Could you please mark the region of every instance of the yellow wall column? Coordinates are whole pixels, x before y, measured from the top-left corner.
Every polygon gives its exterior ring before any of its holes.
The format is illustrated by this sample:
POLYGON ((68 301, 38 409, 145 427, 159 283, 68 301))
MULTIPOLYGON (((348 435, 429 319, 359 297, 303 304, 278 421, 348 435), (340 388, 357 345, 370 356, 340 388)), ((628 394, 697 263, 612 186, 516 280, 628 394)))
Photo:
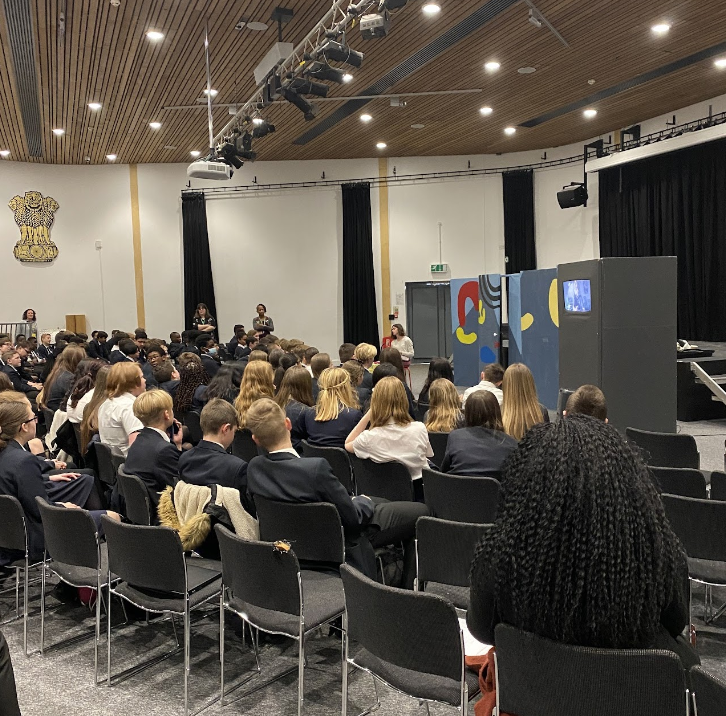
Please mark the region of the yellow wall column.
MULTIPOLYGON (((381 181, 379 185, 380 246, 381 254, 381 273, 382 319, 381 324, 384 336, 390 335, 391 323, 388 317, 392 309, 390 290, 390 266, 389 243, 389 200, 388 185, 386 181, 381 181)), ((379 157, 379 179, 384 180, 388 175, 388 159, 379 157)))
POLYGON ((138 173, 136 164, 129 165, 132 224, 134 269, 136 296, 137 318, 137 326, 145 329, 145 311, 142 256, 138 183, 138 173))

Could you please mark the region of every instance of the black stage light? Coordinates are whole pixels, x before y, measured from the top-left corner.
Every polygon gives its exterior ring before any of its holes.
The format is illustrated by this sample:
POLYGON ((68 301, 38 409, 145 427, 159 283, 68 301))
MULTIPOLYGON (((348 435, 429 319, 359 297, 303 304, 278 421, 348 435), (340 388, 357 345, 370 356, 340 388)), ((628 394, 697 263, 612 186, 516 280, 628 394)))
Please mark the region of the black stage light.
POLYGON ((561 208, 570 208, 580 206, 585 206, 588 198, 587 190, 583 184, 573 182, 571 186, 563 187, 563 190, 557 193, 558 202, 561 208))
POLYGON ((257 156, 256 152, 249 150, 240 150, 237 152, 237 156, 249 161, 255 161, 257 156))
POLYGON ((304 71, 304 75, 309 76, 314 79, 338 83, 338 84, 342 84, 344 80, 345 71, 341 69, 332 67, 323 62, 314 62, 307 67, 304 71))
POLYGON ((355 51, 339 42, 328 40, 317 52, 317 56, 323 56, 329 61, 341 62, 357 68, 361 67, 364 57, 363 53, 355 51))
POLYGON ((306 121, 312 121, 316 116, 318 112, 318 106, 310 102, 289 87, 283 87, 281 91, 284 98, 289 102, 295 105, 298 109, 304 113, 304 117, 306 121))
POLYGON ((298 78, 292 80, 289 85, 291 89, 302 95, 310 95, 320 97, 327 97, 329 86, 320 82, 316 82, 310 79, 304 79, 298 78))
POLYGON ((238 156, 237 148, 232 142, 225 142, 218 147, 217 151, 218 155, 225 163, 229 164, 239 170, 243 165, 243 163, 238 156))
POLYGON ((252 136, 255 140, 266 136, 271 133, 276 131, 275 125, 263 120, 253 128, 252 136))

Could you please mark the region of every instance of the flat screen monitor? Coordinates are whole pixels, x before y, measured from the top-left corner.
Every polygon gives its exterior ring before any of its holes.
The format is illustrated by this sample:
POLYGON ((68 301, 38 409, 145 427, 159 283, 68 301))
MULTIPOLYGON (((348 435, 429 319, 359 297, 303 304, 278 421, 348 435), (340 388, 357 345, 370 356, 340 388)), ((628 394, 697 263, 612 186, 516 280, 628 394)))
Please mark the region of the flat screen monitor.
POLYGON ((578 279, 578 280, 563 281, 564 305, 565 311, 575 313, 586 313, 592 310, 590 279, 578 279))

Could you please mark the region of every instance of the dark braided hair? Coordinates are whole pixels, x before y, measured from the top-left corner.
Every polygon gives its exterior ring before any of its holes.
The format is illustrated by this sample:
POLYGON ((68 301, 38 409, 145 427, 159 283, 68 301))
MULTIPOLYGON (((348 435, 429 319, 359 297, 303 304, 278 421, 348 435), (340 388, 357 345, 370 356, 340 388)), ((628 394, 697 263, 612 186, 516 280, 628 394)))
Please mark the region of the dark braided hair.
POLYGON ((663 610, 679 599, 683 604, 686 556, 667 520, 654 482, 640 454, 611 426, 588 416, 576 415, 552 424, 542 424, 532 427, 503 465, 500 507, 495 529, 479 546, 472 570, 472 588, 488 573, 493 580, 496 604, 504 622, 557 641, 578 645, 611 648, 645 647, 653 644, 663 610))
POLYGON ((201 365, 195 362, 191 362, 179 368, 180 380, 174 399, 174 410, 176 414, 181 414, 187 411, 191 408, 193 397, 196 390, 200 385, 209 385, 210 378, 206 371, 201 365))

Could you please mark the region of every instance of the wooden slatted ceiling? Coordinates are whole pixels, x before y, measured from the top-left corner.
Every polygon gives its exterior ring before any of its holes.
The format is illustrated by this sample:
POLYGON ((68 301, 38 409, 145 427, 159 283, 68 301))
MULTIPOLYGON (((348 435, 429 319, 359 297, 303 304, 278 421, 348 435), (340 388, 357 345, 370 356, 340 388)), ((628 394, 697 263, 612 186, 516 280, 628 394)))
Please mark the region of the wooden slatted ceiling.
MULTIPOLYGON (((597 103, 598 118, 586 122, 578 110, 505 138, 502 130, 722 42, 726 5, 722 0, 640 0, 636 12, 628 0, 539 0, 536 4, 572 45, 565 49, 546 28, 537 29, 527 22, 527 6, 520 2, 394 87, 397 92, 481 88, 481 94, 409 98, 407 108, 392 108, 386 99, 373 100, 365 109, 375 118, 368 126, 352 115, 302 147, 291 143, 312 126, 295 107, 279 103, 265 111, 278 130, 254 145, 262 160, 376 157, 375 142, 386 141, 391 156, 510 152, 577 142, 726 92, 726 72, 716 70, 709 59, 597 103), (667 37, 654 37, 648 28, 665 17, 673 26, 667 37), (502 62, 502 70, 491 76, 483 71, 483 63, 490 58, 502 62), (517 67, 536 66, 534 75, 518 75, 517 67), (486 103, 495 113, 484 119, 477 110, 486 103), (410 129, 415 122, 427 125, 423 130, 410 129)), ((210 24, 213 81, 220 102, 243 102, 254 89, 252 71, 276 39, 275 26, 262 33, 233 29, 240 17, 266 22, 279 0, 123 0, 117 9, 106 0, 33 0, 43 134, 43 159, 31 159, 26 152, 4 16, 0 11, 0 149, 9 149, 14 160, 54 163, 104 163, 106 154, 117 153, 119 162, 186 162, 191 149, 207 148, 205 110, 163 111, 164 106, 194 105, 205 87, 203 40, 206 5, 210 24), (166 33, 162 43, 150 43, 143 33, 152 28, 166 33), (65 6, 65 34, 58 35, 58 14, 65 6), (95 114, 87 108, 88 101, 99 101, 104 108, 95 114), (53 127, 64 127, 67 134, 60 140, 52 134, 53 127), (164 127, 155 133, 147 124, 160 120, 164 127)), ((355 28, 348 35, 351 46, 367 54, 351 85, 332 87, 331 96, 354 95, 486 3, 479 0, 439 0, 443 11, 436 20, 423 17, 418 0, 394 14, 392 31, 385 40, 364 42, 355 28)), ((296 16, 285 29, 285 41, 298 42, 330 6, 329 0, 285 0, 296 16)), ((322 103, 316 123, 336 111, 340 103, 322 103)), ((230 118, 225 107, 215 109, 215 126, 220 127, 230 118)))

